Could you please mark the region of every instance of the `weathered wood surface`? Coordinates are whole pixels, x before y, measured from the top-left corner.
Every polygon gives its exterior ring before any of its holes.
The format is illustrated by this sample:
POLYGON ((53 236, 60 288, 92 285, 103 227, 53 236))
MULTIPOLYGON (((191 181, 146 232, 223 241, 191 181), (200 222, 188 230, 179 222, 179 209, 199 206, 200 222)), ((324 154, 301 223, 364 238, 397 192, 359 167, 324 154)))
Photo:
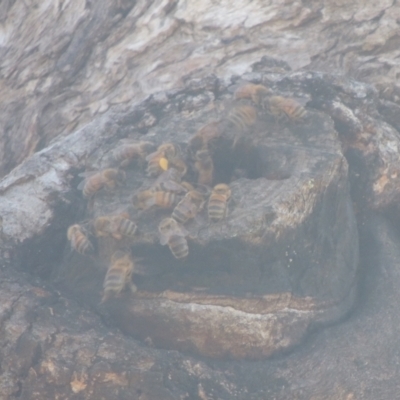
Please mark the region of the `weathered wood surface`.
POLYGON ((176 352, 162 352, 146 347, 114 330, 107 329, 99 318, 78 305, 74 300, 64 298, 57 292, 36 282, 32 285, 32 277, 3 268, 1 272, 0 290, 1 296, 0 318, 1 340, 1 364, 0 399, 72 399, 79 398, 102 399, 165 399, 170 400, 200 398, 198 393, 215 391, 226 400, 235 396, 235 387, 220 373, 215 374, 205 363, 185 357, 176 352), (219 375, 218 382, 214 379, 219 375))
POLYGON ((375 4, 365 0, 325 2, 289 1, 239 1, 234 3, 206 1, 193 5, 183 0, 109 2, 105 0, 93 2, 81 0, 40 2, 21 0, 3 0, 0 4, 0 139, 0 174, 4 175, 30 154, 44 147, 56 136, 70 134, 116 105, 126 106, 140 101, 153 93, 178 87, 188 80, 214 73, 226 79, 233 73, 241 74, 253 63, 266 54, 288 62, 292 69, 307 68, 347 74, 381 84, 382 89, 392 89, 397 76, 397 21, 400 11, 399 5, 392 0, 386 0, 375 4))
POLYGON ((399 239, 398 226, 380 215, 368 213, 363 220, 360 231, 362 277, 359 301, 354 312, 342 323, 319 332, 293 353, 283 358, 264 363, 239 363, 219 364, 219 369, 236 377, 238 385, 249 389, 248 399, 272 398, 283 400, 295 399, 300 400, 312 399, 317 400, 390 399, 398 397, 398 385, 400 355, 398 329, 400 320, 397 308, 400 301, 398 287, 400 283, 399 258, 399 239))
MULTIPOLYGON (((98 193, 88 211, 81 219, 86 221, 127 208, 141 233, 128 244, 133 256, 142 258, 141 263, 158 269, 158 273, 138 282, 138 293, 111 302, 109 311, 124 331, 158 346, 192 352, 215 358, 263 358, 297 345, 313 327, 338 319, 351 309, 355 294, 358 259, 358 241, 356 223, 351 204, 346 161, 341 152, 340 142, 331 120, 321 113, 310 110, 304 120, 278 121, 260 108, 254 128, 242 135, 240 143, 232 150, 235 134, 231 127, 221 135, 227 135, 212 151, 217 182, 225 176, 232 190, 232 202, 228 216, 221 223, 211 224, 206 217, 206 211, 199 213, 198 219, 184 226, 190 231, 188 260, 178 262, 158 244, 157 226, 162 219, 171 215, 171 210, 137 211, 131 204, 132 194, 152 183, 138 164, 128 169, 126 186, 111 193, 98 193), (239 164, 251 178, 230 178, 239 164), (194 295, 195 288, 201 288, 202 294, 194 295)), ((206 123, 220 119, 224 125, 232 105, 232 84, 226 88, 220 83, 218 91, 210 92, 198 82, 197 93, 172 96, 158 113, 159 118, 146 134, 130 136, 158 144, 168 142, 179 144, 183 155, 187 152, 186 145, 200 127, 206 123)), ((100 300, 105 271, 104 265, 118 246, 127 247, 126 243, 114 243, 114 247, 97 240, 97 258, 66 255, 58 279, 70 290, 96 305, 100 300)), ((101 168, 112 167, 110 154, 117 144, 110 144, 93 155, 93 162, 101 168)), ((269 83, 272 92, 280 93, 278 88, 269 83)), ((289 95, 291 87, 287 84, 285 93, 289 95)), ((262 82, 267 77, 260 75, 262 82)))
MULTIPOLYGON (((133 105, 129 113, 110 112, 75 133, 64 138, 38 153, 13 171, 1 184, 2 200, 0 204, 3 217, 3 256, 14 255, 13 266, 19 261, 25 269, 44 278, 48 278, 55 266, 60 264, 65 244, 65 229, 71 222, 84 218, 84 208, 80 193, 75 189, 79 180, 74 179, 79 169, 91 165, 95 166, 107 160, 106 151, 112 149, 119 137, 125 136, 148 120, 146 111, 153 110, 154 115, 170 115, 172 108, 168 106, 169 102, 183 98, 188 99, 186 91, 171 93, 169 97, 160 95, 150 99, 138 108, 133 105), (158 112, 165 106, 165 114, 158 112)), ((288 82, 296 87, 301 88, 303 94, 310 97, 310 104, 324 104, 323 99, 337 98, 337 104, 343 104, 340 100, 352 98, 352 102, 360 105, 368 103, 370 109, 378 108, 379 102, 376 92, 370 86, 344 80, 335 81, 335 77, 327 75, 305 73, 301 74, 283 75, 272 84, 283 90, 288 87, 288 82)), ((220 391, 219 398, 246 398, 245 391, 253 391, 257 399, 260 393, 274 393, 277 397, 282 390, 280 377, 271 373, 271 366, 276 365, 274 361, 255 364, 261 371, 257 376, 263 378, 252 380, 249 375, 243 375, 241 364, 224 364, 209 375, 218 382, 225 377, 214 373, 227 373, 226 377, 234 389, 228 394, 220 391), (273 389, 266 388, 263 383, 267 375, 273 389), (236 384, 235 371, 240 370, 241 379, 236 384)), ((342 130, 339 135, 330 136, 332 125, 328 122, 326 136, 316 136, 314 140, 309 140, 308 145, 314 146, 320 142, 336 151, 324 153, 324 146, 320 148, 322 157, 334 156, 331 160, 340 159, 339 137, 353 134, 348 125, 339 126, 342 130)), ((203 102, 187 101, 188 109, 180 108, 185 119, 177 118, 188 122, 204 108, 208 109, 203 102)), ((376 174, 373 163, 371 169, 357 177, 364 184, 353 185, 354 196, 361 198, 371 181, 367 179, 370 173, 376 174)), ((291 371, 289 367, 284 374, 288 375, 287 391, 280 398, 286 398, 297 391, 296 383, 290 384, 291 371)), ((61 397, 68 398, 72 390, 69 382, 56 389, 61 397)), ((124 351, 134 354, 137 343, 131 339, 125 339, 124 351)), ((191 381, 190 388, 191 393, 207 391, 199 381, 191 381)), ((38 382, 46 381, 47 376, 34 366, 31 372, 37 375, 38 382)), ((331 386, 333 377, 328 374, 320 378, 323 382, 321 388, 331 386)), ((20 378, 20 372, 6 372, 11 374, 15 380, 20 382, 19 387, 24 387, 25 379, 20 378)), ((300 168, 313 161, 312 157, 300 157, 301 162, 295 165, 300 168)), ((304 205, 313 205, 312 196, 307 199, 301 196, 303 203, 302 212, 308 208, 304 205)), ((352 282, 351 275, 343 274, 342 279, 346 284, 337 287, 345 287, 352 282)), ((166 363, 170 362, 169 353, 159 351, 160 358, 166 363)), ((200 304, 211 300, 195 294, 194 299, 200 304)), ((376 117, 375 121, 378 131, 387 124, 376 117)), ((232 301, 214 295, 210 302, 232 301)), ((173 116, 169 125, 165 123, 159 125, 168 131, 174 123, 173 116)), ((82 390, 82 395, 91 399, 92 390, 82 390)), ((151 329, 146 333, 147 344, 152 344, 151 329)), ((397 160, 385 159, 383 151, 382 159, 390 166, 397 160)), ((361 211, 370 209, 369 205, 360 201, 361 211)), ((313 371, 315 366, 314 361, 309 361, 308 371, 313 371)), ((201 95, 201 88, 192 97, 204 99, 201 95)), ((117 390, 120 382, 113 382, 111 390, 117 390)), ((255 66, 256 70, 268 68, 262 63, 255 66)), ((151 136, 152 129, 157 129, 157 124, 152 120, 153 128, 147 128, 151 136)), ((251 72, 248 77, 260 77, 259 72, 251 72)), ((55 345, 54 351, 59 351, 63 343, 55 345)), ((310 108, 309 114, 321 115, 310 108)), ((316 388, 314 393, 326 392, 322 389, 316 388)), ((184 130, 178 130, 183 138, 186 134, 184 130)), ((38 347, 42 348, 46 342, 40 341, 38 347)), ((305 133, 306 137, 313 137, 313 133, 305 133)), ((346 150, 346 140, 342 139, 342 144, 346 150)), ((179 379, 176 384, 179 391, 181 387, 179 379)), ((226 86, 220 84, 221 94, 226 86)), ((297 203, 287 202, 289 208, 297 203)), ((205 87, 209 87, 209 80, 205 80, 205 87)), ((294 337, 294 345, 301 337, 294 337)), ((344 346, 342 350, 345 355, 348 348, 344 346)), ((196 124, 192 125, 193 132, 197 129, 196 124)), ((183 361, 191 359, 181 355, 183 361)), ((212 96, 206 103, 215 101, 212 96)), ((178 298, 172 292, 174 302, 178 298)), ((292 135, 292 140, 301 140, 292 135)), ((89 301, 85 304, 93 304, 88 295, 89 301)), ((301 389, 297 398, 302 398, 301 389)), ((380 193, 383 199, 386 191, 380 193)), ((90 384, 96 386, 95 379, 90 384)), ((107 312, 102 313, 108 319, 107 312)), ((286 180, 274 181, 284 183, 286 180)), ((363 326, 362 331, 369 330, 363 326)), ((191 373, 186 371, 183 376, 191 373)), ((350 387, 357 388, 349 383, 350 387)), ((215 82, 210 86, 215 87, 215 82)), ((378 150, 371 146, 374 151, 378 150)))
MULTIPOLYGON (((196 88, 195 79, 215 74, 227 83, 233 73, 240 74, 265 54, 286 60, 293 69, 306 68, 346 73, 377 84, 380 96, 374 88, 335 76, 309 73, 315 89, 308 93, 313 100, 310 105, 333 117, 349 165, 351 187, 360 225, 364 224, 371 209, 383 211, 395 222, 398 217, 398 112, 399 90, 394 82, 397 76, 397 23, 399 7, 395 2, 331 2, 323 3, 279 2, 201 3, 195 8, 182 1, 148 2, 48 2, 4 1, 0 3, 1 174, 6 173, 35 151, 44 149, 15 170, 1 184, 1 214, 4 220, 2 238, 2 261, 21 266, 46 279, 60 260, 65 242, 66 222, 84 216, 76 197, 74 175, 98 149, 129 133, 134 127, 145 133, 157 120, 157 109, 168 101, 167 94, 156 96, 138 109, 134 108, 151 93, 167 89, 172 96, 187 83, 196 88), (45 148, 52 139, 60 135, 68 137, 45 148)), ((300 350, 281 360, 260 362, 202 363, 176 353, 154 350, 161 361, 156 367, 164 379, 152 378, 136 392, 136 378, 106 382, 111 396, 123 398, 220 398, 256 399, 267 396, 278 399, 357 399, 396 398, 398 377, 397 360, 397 260, 398 233, 383 220, 372 219, 365 230, 362 244, 371 249, 376 258, 370 265, 365 261, 368 254, 361 245, 363 260, 361 275, 367 278, 358 312, 341 325, 327 329, 300 350), (170 374, 169 365, 180 362, 184 367, 170 374), (155 392, 146 393, 157 379, 155 392)), ((28 333, 24 336, 18 327, 33 327, 32 320, 41 291, 32 287, 23 275, 3 269, 2 304, 9 305, 10 298, 16 300, 15 307, 6 307, 4 329, 10 339, 1 349, 3 398, 57 397, 72 398, 84 385, 72 366, 80 362, 61 350, 63 343, 48 341, 55 329, 47 326, 49 314, 44 314, 38 326, 45 333, 32 339, 28 333), (54 385, 47 369, 38 366, 51 364, 55 352, 61 365, 69 365, 65 379, 54 385), (25 312, 18 316, 18 299, 25 312)), ((88 374, 88 385, 78 394, 86 398, 96 398, 94 394, 108 378, 98 378, 88 374)), ((132 354, 127 364, 132 363, 141 347, 135 340, 118 338, 122 354, 132 354)), ((272 82, 279 81, 285 65, 274 65, 269 77, 272 82)), ((103 329, 89 313, 92 339, 103 329)), ((106 369, 119 376, 119 352, 106 369)), ((304 91, 307 74, 290 76, 292 82, 299 78, 299 92, 304 91)), ((85 328, 74 308, 77 323, 72 328, 74 336, 85 328)), ((61 300, 50 300, 49 308, 61 300)), ((66 319, 59 324, 71 325, 66 319)))
POLYGON ((290 354, 274 360, 258 362, 216 362, 200 361, 175 352, 152 349, 105 327, 98 317, 39 282, 32 282, 31 276, 4 267, 1 272, 1 374, 0 387, 2 399, 84 398, 93 399, 105 398, 138 399, 227 399, 256 400, 264 398, 308 400, 391 399, 396 397, 398 392, 399 358, 398 327, 400 323, 397 310, 399 278, 398 261, 399 238, 397 229, 382 216, 371 215, 361 232, 361 247, 368 250, 363 253, 363 275, 360 300, 355 312, 342 323, 318 332, 308 341, 290 354))

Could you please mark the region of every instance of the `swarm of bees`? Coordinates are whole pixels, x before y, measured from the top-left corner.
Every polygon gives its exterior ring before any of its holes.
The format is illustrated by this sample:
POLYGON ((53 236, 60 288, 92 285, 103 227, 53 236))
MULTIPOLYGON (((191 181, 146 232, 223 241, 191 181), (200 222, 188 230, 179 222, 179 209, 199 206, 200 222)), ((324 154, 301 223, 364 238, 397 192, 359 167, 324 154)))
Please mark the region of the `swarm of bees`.
MULTIPOLYGON (((84 179, 78 186, 85 198, 93 201, 102 190, 113 193, 126 182, 128 173, 135 173, 137 169, 144 172, 152 182, 134 191, 130 205, 138 214, 156 212, 155 217, 159 219, 157 234, 160 245, 167 245, 172 256, 177 260, 185 260, 188 256, 191 237, 187 226, 221 223, 228 217, 232 193, 228 181, 221 181, 216 171, 218 163, 218 149, 221 145, 221 141, 228 144, 228 150, 233 154, 238 144, 247 139, 251 141, 251 134, 260 114, 267 114, 279 122, 285 119, 291 121, 300 122, 305 120, 307 112, 303 106, 292 98, 273 95, 271 90, 260 84, 247 83, 238 87, 234 94, 234 105, 227 110, 224 118, 204 125, 185 145, 167 142, 157 146, 149 141, 137 141, 130 139, 124 139, 110 152, 113 165, 101 170, 83 174, 84 179)), ((102 303, 112 297, 119 296, 126 288, 135 293, 136 287, 132 281, 135 263, 131 250, 140 229, 128 210, 120 210, 113 214, 98 216, 87 222, 73 225, 68 228, 67 237, 70 242, 72 250, 84 256, 93 256, 96 248, 89 237, 95 238, 98 244, 101 239, 108 238, 116 242, 116 250, 111 256, 104 279, 102 303)), ((232 170, 231 179, 236 175, 232 170)))

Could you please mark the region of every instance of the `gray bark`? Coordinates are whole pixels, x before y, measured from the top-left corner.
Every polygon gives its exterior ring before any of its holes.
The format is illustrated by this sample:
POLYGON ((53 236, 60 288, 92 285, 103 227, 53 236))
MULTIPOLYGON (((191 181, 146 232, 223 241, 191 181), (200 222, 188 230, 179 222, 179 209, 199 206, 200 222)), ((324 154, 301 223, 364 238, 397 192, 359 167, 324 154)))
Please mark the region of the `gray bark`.
MULTIPOLYGON (((143 2, 0 2, 1 56, 0 67, 1 174, 12 172, 0 182, 0 214, 2 217, 1 258, 1 398, 361 399, 396 398, 398 375, 397 347, 397 230, 392 225, 398 217, 399 180, 398 90, 394 82, 397 76, 397 21, 400 8, 395 2, 204 2, 192 6, 183 1, 143 2), (315 268, 308 269, 309 278, 288 276, 295 285, 277 293, 283 305, 273 309, 283 320, 272 342, 256 339, 252 350, 236 346, 258 330, 248 322, 262 315, 252 304, 218 294, 185 296, 164 289, 164 296, 150 296, 140 289, 136 299, 127 296, 105 308, 97 307, 103 273, 89 274, 93 286, 83 290, 64 279, 63 284, 70 290, 62 293, 55 291, 53 277, 65 277, 65 270, 75 261, 77 266, 90 264, 86 258, 77 262, 66 250, 65 229, 72 222, 93 216, 85 214, 85 203, 77 190, 77 174, 86 167, 97 168, 104 165, 108 150, 133 131, 157 137, 177 133, 184 144, 213 111, 213 105, 226 104, 233 88, 229 85, 241 75, 242 79, 260 81, 278 92, 308 98, 308 112, 320 116, 327 130, 314 125, 310 137, 316 137, 317 131, 330 138, 315 158, 324 167, 309 164, 309 148, 301 158, 301 143, 295 143, 297 161, 288 166, 305 174, 269 188, 271 196, 277 196, 273 206, 288 217, 301 216, 292 237, 284 220, 278 224, 284 236, 276 236, 277 260, 287 244, 300 246, 305 215, 311 215, 312 226, 322 228, 333 222, 328 217, 333 208, 337 232, 329 238, 322 238, 316 247, 323 259, 321 276, 315 268), (188 321, 183 313, 179 316, 180 303, 199 308, 233 309, 231 315, 244 313, 242 332, 236 319, 228 323, 239 328, 227 337, 215 337, 206 345, 193 346, 208 333, 179 329, 177 334, 160 323, 175 313, 172 325, 188 321), (361 233, 360 295, 355 312, 343 323, 315 334, 307 343, 299 345, 319 322, 333 322, 350 310, 353 296, 343 306, 330 308, 322 320, 314 304, 296 303, 296 295, 337 305, 356 280, 357 236, 351 203, 355 204, 359 232, 361 233), (186 354, 144 346, 144 344, 115 330, 117 327, 147 341, 147 345, 233 358, 261 358, 263 362, 199 360, 186 354), (289 355, 270 361, 262 359, 281 350, 300 346, 289 355), (315 187, 306 184, 320 172, 323 185, 315 187), (377 85, 375 87, 343 77, 345 74, 377 85), (324 192, 339 188, 330 203, 324 192), (323 239, 335 249, 325 254, 323 239), (328 74, 295 71, 317 69, 328 74), (169 307, 167 314, 160 314, 160 305, 169 307), (191 339, 182 347, 173 342, 191 339), (294 184, 292 200, 285 199, 294 184), (315 198, 325 205, 320 212, 315 198), (78 305, 70 298, 80 296, 78 305), (271 61, 266 54, 283 62, 271 61), (140 326, 128 318, 136 317, 140 326), (330 164, 327 153, 334 154, 330 164)), ((274 285, 266 280, 266 307, 275 299, 274 285)), ((237 198, 251 192, 251 184, 236 183, 237 198)), ((239 230, 246 225, 234 216, 227 221, 239 230)), ((210 232, 205 242, 235 231, 210 232)), ((265 144, 265 155, 285 147, 265 144)), ((238 266, 249 250, 238 248, 238 266)), ((197 320, 197 327, 211 321, 206 314, 197 320)), ((96 202, 95 212, 105 212, 101 201, 96 202)), ((267 271, 277 273, 282 270, 279 263, 267 271)), ((308 260, 304 255, 297 261, 300 265, 308 260)), ((220 326, 218 317, 211 325, 220 326)))
POLYGON ((254 62, 267 55, 286 61, 292 69, 314 69, 354 76, 381 85, 382 90, 394 91, 397 74, 397 21, 400 10, 394 0, 387 0, 377 5, 367 1, 308 2, 304 1, 248 1, 190 4, 183 0, 147 1, 89 2, 80 0, 52 2, 18 1, 3 0, 1 4, 0 82, 1 100, 1 175, 5 174, 33 152, 43 148, 55 137, 72 133, 103 114, 114 105, 126 106, 139 102, 155 92, 181 87, 187 81, 214 73, 226 80, 233 74, 242 74, 254 62))

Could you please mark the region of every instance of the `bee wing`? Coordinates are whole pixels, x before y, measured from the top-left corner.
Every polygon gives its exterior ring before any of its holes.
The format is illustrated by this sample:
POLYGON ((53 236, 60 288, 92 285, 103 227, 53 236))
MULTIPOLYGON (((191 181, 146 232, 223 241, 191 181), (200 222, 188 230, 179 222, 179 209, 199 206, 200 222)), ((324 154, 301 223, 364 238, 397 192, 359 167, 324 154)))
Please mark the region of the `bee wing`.
POLYGON ((203 217, 198 213, 197 213, 194 218, 194 220, 198 225, 202 225, 204 221, 204 217, 203 217))
POLYGON ((90 219, 86 219, 84 220, 79 222, 79 224, 81 227, 84 233, 89 234, 87 233, 91 233, 91 231, 94 220, 90 219))
POLYGON ((310 100, 310 98, 306 97, 293 97, 294 100, 302 106, 305 107, 310 100))
POLYGON ((181 184, 176 181, 177 178, 178 180, 177 172, 178 171, 173 168, 171 168, 165 171, 158 177, 153 185, 153 187, 159 187, 164 190, 169 191, 181 193, 188 191, 181 184))
POLYGON ((180 234, 181 234, 185 236, 185 237, 188 236, 189 236, 189 232, 186 228, 181 225, 179 226, 180 234))
POLYGON ((131 146, 135 148, 136 148, 138 153, 142 154, 142 152, 148 153, 150 151, 154 150, 154 144, 150 142, 137 140, 133 139, 127 139, 127 138, 119 141, 115 149, 114 150, 114 155, 117 151, 121 151, 121 149, 125 149, 127 146, 131 146))
POLYGON ((175 175, 175 172, 173 168, 170 168, 161 173, 157 179, 156 178, 155 184, 156 184, 173 179, 175 175))
POLYGON ((233 85, 229 87, 228 88, 228 92, 232 94, 239 88, 250 82, 245 81, 241 79, 233 85))
POLYGON ((147 209, 151 207, 156 204, 156 200, 155 196, 152 196, 150 197, 144 201, 145 209, 147 209))
POLYGON ((173 192, 179 193, 186 192, 186 190, 183 186, 176 182, 170 180, 168 181, 160 182, 160 186, 163 190, 173 192))
POLYGON ((98 173, 100 171, 84 171, 86 172, 79 173, 78 176, 85 178, 87 178, 94 175, 98 173))
POLYGON ((310 97, 303 97, 287 95, 288 96, 285 95, 281 96, 276 96, 275 97, 279 97, 286 100, 293 100, 302 106, 305 107, 310 100, 310 97))
POLYGON ((132 138, 124 138, 120 140, 119 139, 118 143, 123 144, 134 144, 139 143, 139 140, 132 138))
POLYGON ((78 190, 82 190, 84 187, 87 181, 87 179, 82 180, 78 185, 77 188, 78 190))
POLYGON ((208 197, 211 193, 212 192, 212 188, 211 187, 204 184, 197 184, 196 186, 196 190, 203 195, 205 196, 203 197, 208 197))
POLYGON ((182 154, 182 149, 180 145, 179 144, 175 144, 176 153, 175 156, 177 158, 181 156, 182 156, 183 152, 182 154))
POLYGON ((159 153, 160 152, 156 151, 154 152, 153 152, 147 155, 145 159, 146 161, 150 161, 151 160, 155 157, 159 155, 159 153))
POLYGON ((163 246, 167 244, 169 239, 169 235, 161 234, 160 232, 159 236, 159 240, 161 245, 163 246))

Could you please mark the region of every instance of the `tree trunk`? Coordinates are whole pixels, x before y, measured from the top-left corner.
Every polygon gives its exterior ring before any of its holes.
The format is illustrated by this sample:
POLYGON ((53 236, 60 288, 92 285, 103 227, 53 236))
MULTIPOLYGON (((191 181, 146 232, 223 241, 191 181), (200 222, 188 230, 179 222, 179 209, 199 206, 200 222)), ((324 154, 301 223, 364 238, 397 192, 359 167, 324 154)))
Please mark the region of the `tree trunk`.
POLYGON ((285 60, 293 70, 306 68, 347 74, 389 87, 390 91, 396 90, 397 67, 396 62, 397 21, 400 8, 390 0, 374 4, 367 1, 306 2, 256 1, 224 2, 217 4, 211 1, 189 6, 185 1, 167 0, 159 2, 121 0, 117 2, 103 0, 95 2, 76 0, 65 2, 35 2, 3 0, 0 6, 2 39, 0 49, 1 131, 1 175, 5 174, 29 155, 43 148, 54 138, 72 133, 103 114, 116 105, 123 107, 139 102, 151 94, 180 87, 185 82, 214 73, 226 80, 233 74, 241 74, 254 62, 266 55, 285 60))
MULTIPOLYGON (((397 394, 397 312, 392 306, 397 300, 396 247, 400 238, 388 220, 397 221, 400 177, 398 118, 399 102, 396 57, 398 6, 391 1, 370 4, 279 2, 202 3, 190 5, 183 1, 51 2, 4 1, 0 3, 1 59, 0 174, 10 173, 0 182, 1 254, 3 265, 1 284, 1 398, 35 398, 242 399, 322 399, 395 398, 397 394), (157 145, 166 141, 178 142, 184 151, 190 138, 209 120, 223 121, 222 152, 212 153, 215 164, 221 154, 235 159, 228 178, 234 198, 225 221, 213 226, 204 225, 189 241, 189 262, 178 269, 166 247, 163 253, 158 246, 157 215, 131 211, 141 235, 128 245, 157 270, 134 278, 139 290, 99 305, 105 272, 98 256, 90 258, 71 253, 66 242, 66 229, 70 223, 93 219, 127 205, 133 192, 148 182, 142 169, 135 176, 129 168, 127 184, 117 195, 100 192, 89 209, 77 188, 79 171, 108 167, 113 150, 121 137, 148 138, 157 145), (307 104, 307 121, 280 121, 259 105, 251 145, 240 153, 230 152, 249 140, 230 136, 229 112, 237 104, 251 104, 250 98, 236 104, 231 94, 244 80, 263 84, 275 94, 300 98, 307 104), (305 344, 298 346, 316 327, 336 321, 351 311, 358 286, 357 312, 341 325, 330 327, 305 344), (268 361, 264 358, 297 347, 290 355, 268 361), (368 83, 360 83, 333 73, 351 75, 368 83), (234 167, 245 170, 245 177, 234 177, 234 167), (358 222, 361 262, 358 270, 358 222), (199 254, 207 262, 197 266, 199 254), (198 355, 215 358, 198 361, 198 355)), ((96 250, 107 259, 112 253, 102 252, 99 239, 96 250)))

